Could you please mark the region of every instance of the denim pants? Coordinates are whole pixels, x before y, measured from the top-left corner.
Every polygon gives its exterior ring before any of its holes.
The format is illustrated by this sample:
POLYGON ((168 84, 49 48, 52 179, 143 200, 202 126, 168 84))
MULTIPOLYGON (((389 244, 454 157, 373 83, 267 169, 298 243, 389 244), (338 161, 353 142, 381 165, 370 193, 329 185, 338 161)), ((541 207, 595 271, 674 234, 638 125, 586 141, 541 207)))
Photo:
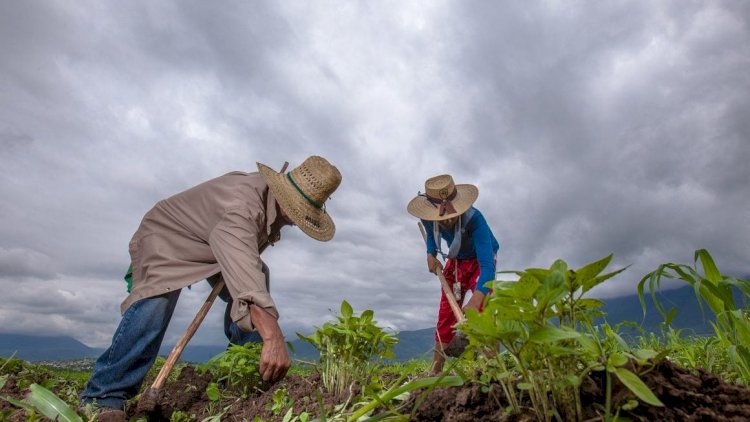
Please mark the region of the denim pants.
MULTIPOLYGON (((164 336, 172 316, 180 294, 180 289, 172 292, 158 296, 142 299, 132 304, 125 312, 113 336, 111 345, 96 361, 92 375, 80 397, 82 404, 95 402, 100 407, 123 409, 125 401, 138 394, 144 378, 156 359, 164 336)), ((262 341, 257 332, 243 332, 230 318, 232 299, 225 286, 218 296, 227 302, 224 317, 224 331, 231 344, 242 344, 262 341)), ((270 285, 268 268, 263 262, 263 271, 266 277, 266 285, 270 285)), ((218 275, 207 279, 211 285, 219 280, 218 275)))

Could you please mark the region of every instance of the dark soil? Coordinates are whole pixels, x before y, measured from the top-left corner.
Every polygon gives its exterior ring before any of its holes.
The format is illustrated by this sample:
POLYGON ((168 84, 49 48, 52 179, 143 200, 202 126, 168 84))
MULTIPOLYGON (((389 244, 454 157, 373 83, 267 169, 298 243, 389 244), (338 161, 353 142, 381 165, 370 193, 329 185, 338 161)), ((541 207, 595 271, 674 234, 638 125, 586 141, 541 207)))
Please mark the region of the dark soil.
MULTIPOLYGON (((177 381, 169 383, 161 390, 156 408, 151 412, 137 412, 137 399, 129 405, 128 417, 145 417, 150 421, 168 421, 174 411, 181 410, 199 421, 209 416, 216 415, 226 409, 221 421, 251 421, 257 416, 266 421, 281 421, 289 406, 272 412, 275 391, 282 388, 286 390, 288 398, 293 400, 295 416, 307 411, 312 418, 323 414, 332 415, 337 404, 356 402, 359 390, 351 391, 351 397, 337 397, 324 391, 319 376, 289 375, 279 383, 246 399, 228 398, 225 390, 222 403, 211 403, 205 392, 211 376, 201 374, 189 366, 183 368, 177 381)), ((694 374, 665 360, 640 376, 666 407, 653 407, 642 403, 630 411, 621 411, 620 415, 639 421, 750 421, 750 389, 726 383, 712 374, 700 371, 694 374)), ((505 414, 506 403, 498 385, 486 391, 479 384, 468 384, 460 387, 440 388, 414 395, 399 408, 400 413, 411 415, 411 420, 460 422, 465 421, 537 421, 536 417, 531 407, 525 407, 520 413, 505 414)), ((595 373, 593 378, 582 386, 581 393, 585 414, 583 420, 601 420, 603 416, 604 380, 602 373, 595 373)), ((0 399, 0 420, 25 421, 25 412, 0 399)), ((635 397, 626 388, 615 382, 613 390, 614 406, 620 406, 635 397)), ((23 398, 26 392, 16 387, 12 374, 0 392, 0 397, 23 398)))
MULTIPOLYGON (((197 372, 189 366, 182 369, 176 382, 167 384, 159 393, 158 403, 151 412, 138 411, 138 402, 131 403, 129 417, 143 417, 150 421, 169 421, 173 412, 179 410, 196 416, 198 421, 227 409, 221 419, 223 421, 251 421, 257 416, 266 421, 282 420, 285 412, 289 409, 289 405, 273 412, 274 394, 278 389, 285 389, 294 406, 294 414, 298 415, 303 412, 313 415, 332 413, 336 405, 346 402, 348 397, 329 394, 324 390, 319 374, 315 373, 309 376, 290 375, 276 385, 268 386, 264 392, 260 390, 252 397, 246 399, 236 398, 226 398, 232 394, 225 392, 221 404, 211 402, 204 391, 211 380, 210 375, 197 372)), ((355 396, 361 392, 356 388, 350 395, 355 396)))
MULTIPOLYGON (((700 370, 694 374, 667 361, 663 361, 655 366, 652 370, 642 374, 641 378, 664 404, 664 407, 654 407, 641 403, 632 411, 621 411, 619 415, 640 421, 750 421, 750 389, 724 382, 712 374, 700 370)), ((413 415, 412 420, 423 421, 465 422, 472 421, 537 421, 532 409, 527 407, 520 414, 504 415, 505 405, 499 385, 486 394, 476 383, 456 388, 438 388, 428 394, 413 415)), ((582 387, 581 394, 584 410, 583 420, 603 420, 603 405, 605 401, 605 381, 603 373, 598 373, 582 387)), ((615 381, 613 385, 613 407, 617 407, 636 397, 626 388, 615 381)))

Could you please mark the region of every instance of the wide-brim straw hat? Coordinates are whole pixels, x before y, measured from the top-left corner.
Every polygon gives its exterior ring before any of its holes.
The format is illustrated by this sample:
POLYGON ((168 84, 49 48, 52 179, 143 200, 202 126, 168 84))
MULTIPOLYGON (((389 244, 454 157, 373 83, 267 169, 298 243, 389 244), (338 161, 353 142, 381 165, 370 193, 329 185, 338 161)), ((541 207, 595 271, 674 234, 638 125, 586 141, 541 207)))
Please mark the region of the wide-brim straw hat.
POLYGON ((318 156, 310 156, 302 164, 288 173, 278 172, 263 164, 257 163, 258 168, 283 211, 304 233, 317 240, 324 241, 330 240, 334 236, 335 230, 335 224, 326 210, 325 202, 340 184, 342 178, 339 170, 325 159, 318 156))
POLYGON ((419 193, 416 197, 411 200, 407 206, 407 211, 412 215, 421 219, 429 221, 441 221, 456 217, 462 214, 468 210, 476 200, 478 196, 478 188, 470 184, 455 184, 453 180, 452 176, 446 174, 429 178, 425 183, 425 194, 419 193))

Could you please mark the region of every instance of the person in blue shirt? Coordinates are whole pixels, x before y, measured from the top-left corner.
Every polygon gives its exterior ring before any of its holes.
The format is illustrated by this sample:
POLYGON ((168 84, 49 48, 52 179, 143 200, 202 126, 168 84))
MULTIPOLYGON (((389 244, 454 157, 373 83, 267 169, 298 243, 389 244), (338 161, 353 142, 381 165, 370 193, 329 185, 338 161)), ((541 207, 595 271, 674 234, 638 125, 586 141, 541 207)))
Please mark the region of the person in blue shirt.
MULTIPOLYGON (((425 183, 425 193, 420 193, 407 204, 407 212, 421 220, 426 232, 426 257, 428 271, 436 274, 440 270, 455 294, 458 305, 462 305, 467 291, 473 291, 471 297, 463 308, 470 308, 481 312, 484 299, 489 292, 489 287, 484 285, 495 279, 496 255, 499 249, 499 244, 482 213, 472 206, 478 196, 478 188, 470 184, 455 184, 451 175, 440 175, 428 179, 425 183), (445 240, 449 250, 443 254, 441 248, 441 240, 445 240), (438 254, 447 261, 444 267, 438 258, 438 254)), ((455 336, 454 326, 457 321, 445 294, 442 290, 435 334, 435 348, 431 373, 436 374, 441 372, 445 360, 444 349, 455 336)))

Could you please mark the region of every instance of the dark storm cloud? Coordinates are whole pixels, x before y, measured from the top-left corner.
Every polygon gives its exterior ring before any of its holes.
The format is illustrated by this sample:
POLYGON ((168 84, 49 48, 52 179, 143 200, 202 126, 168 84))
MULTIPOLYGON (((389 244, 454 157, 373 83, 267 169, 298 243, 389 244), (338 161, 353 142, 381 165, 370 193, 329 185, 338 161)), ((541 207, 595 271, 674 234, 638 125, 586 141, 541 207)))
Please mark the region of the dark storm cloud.
POLYGON ((750 179, 747 167, 750 133, 744 116, 750 114, 746 94, 750 80, 740 69, 750 63, 746 9, 737 14, 736 3, 626 2, 618 3, 560 3, 496 7, 487 3, 453 11, 470 25, 454 25, 452 31, 460 37, 452 57, 463 68, 464 85, 473 87, 470 151, 483 150, 482 177, 491 183, 482 190, 498 197, 490 207, 508 247, 503 255, 515 266, 548 265, 556 256, 583 264, 613 251, 618 262, 635 263, 635 271, 651 270, 662 260, 690 261, 693 250, 704 246, 729 259, 729 272, 743 271, 738 251, 747 250, 747 242, 734 233, 748 228, 748 214, 737 210, 744 208, 748 191, 739 181, 750 179))
MULTIPOLYGON (((119 305, 125 296, 122 274, 129 260, 127 245, 143 214, 160 199, 232 170, 254 171, 256 160, 278 169, 287 160, 294 167, 310 154, 323 155, 339 168, 345 178, 327 205, 338 229, 332 242, 315 242, 296 229, 285 230, 283 241, 263 255, 272 269, 272 291, 287 336, 326 322, 346 299, 358 310, 373 309, 379 322, 395 329, 425 328, 434 324, 440 287, 426 269, 424 248, 414 220, 404 209, 428 177, 447 172, 459 183, 475 183, 481 191, 477 203, 500 241, 499 270, 549 265, 559 257, 576 267, 614 252, 614 266, 633 265, 600 293, 608 296, 632 292, 633 282, 664 261, 691 262, 693 249, 708 247, 722 271, 747 275, 749 158, 750 6, 747 2, 587 2, 369 3, 229 2, 219 7, 207 2, 26 2, 0 2, 0 148, 0 285, 7 300, 0 307, 0 323, 21 332, 85 334, 87 343, 105 345, 119 317, 119 305), (33 318, 39 292, 46 292, 47 318, 33 318)), ((209 291, 204 282, 182 295, 167 339, 175 339, 189 322, 209 291)), ((193 341, 204 344, 222 342, 221 306, 216 306, 193 341)))

